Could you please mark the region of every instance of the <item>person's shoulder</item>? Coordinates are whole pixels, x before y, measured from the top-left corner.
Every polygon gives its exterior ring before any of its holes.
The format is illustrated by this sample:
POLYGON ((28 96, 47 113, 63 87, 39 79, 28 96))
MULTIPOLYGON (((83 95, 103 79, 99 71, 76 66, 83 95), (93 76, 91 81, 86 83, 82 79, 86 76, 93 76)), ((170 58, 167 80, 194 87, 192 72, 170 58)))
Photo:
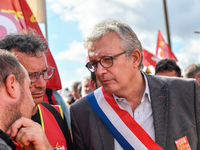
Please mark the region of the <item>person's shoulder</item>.
POLYGON ((177 83, 175 82, 184 84, 185 82, 185 84, 189 83, 193 83, 198 82, 194 79, 190 78, 174 77, 160 76, 155 76, 164 82, 167 83, 177 83))
POLYGON ((171 77, 156 75, 146 75, 146 76, 148 80, 148 84, 149 82, 150 87, 157 87, 162 88, 163 86, 168 87, 178 87, 176 88, 191 86, 199 86, 198 82, 194 79, 183 78, 177 77, 171 77))
POLYGON ((72 107, 73 108, 77 107, 81 107, 88 103, 87 100, 87 98, 85 97, 83 97, 79 99, 73 103, 70 107, 71 108, 72 107))
POLYGON ((62 100, 63 99, 61 95, 55 90, 52 89, 52 92, 56 100, 62 100))
POLYGON ((196 80, 192 78, 188 78, 176 77, 172 77, 157 75, 152 75, 146 74, 147 78, 150 80, 157 80, 165 83, 178 82, 186 82, 184 83, 192 82, 196 82, 196 80))
POLYGON ((70 112, 74 114, 74 113, 79 114, 84 114, 91 110, 91 108, 88 102, 86 97, 82 97, 84 98, 81 98, 73 103, 70 107, 70 112))
POLYGON ((2 139, 0 137, 0 149, 3 150, 12 150, 10 146, 6 144, 6 142, 2 139))
MULTIPOLYGON (((63 114, 62 109, 60 105, 52 105, 45 102, 40 103, 42 104, 38 104, 41 112, 47 112, 47 111, 52 114, 54 114, 52 115, 56 118, 58 116, 63 116, 63 114), (44 106, 45 109, 43 109, 44 106)), ((40 114, 39 114, 40 116, 42 115, 40 114)))
POLYGON ((11 139, 10 139, 9 135, 8 135, 4 132, 1 130, 0 131, 0 149, 5 150, 13 150, 11 149, 15 148, 15 146, 11 139))

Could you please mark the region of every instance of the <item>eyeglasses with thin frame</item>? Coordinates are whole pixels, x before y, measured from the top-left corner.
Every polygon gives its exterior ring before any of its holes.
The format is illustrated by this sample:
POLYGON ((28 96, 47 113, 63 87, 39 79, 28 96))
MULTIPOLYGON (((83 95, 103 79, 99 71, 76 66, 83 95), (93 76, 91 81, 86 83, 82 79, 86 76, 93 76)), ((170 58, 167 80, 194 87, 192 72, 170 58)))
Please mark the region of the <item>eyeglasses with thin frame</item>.
POLYGON ((46 80, 50 79, 53 75, 55 70, 56 69, 50 66, 48 66, 47 70, 42 72, 37 72, 31 73, 30 72, 29 77, 31 81, 31 84, 37 82, 40 77, 41 74, 44 80, 46 80))
POLYGON ((98 61, 90 61, 85 65, 88 69, 88 70, 92 72, 96 72, 98 68, 98 62, 105 68, 110 68, 113 64, 113 59, 127 52, 125 51, 122 52, 113 56, 104 56, 98 61))

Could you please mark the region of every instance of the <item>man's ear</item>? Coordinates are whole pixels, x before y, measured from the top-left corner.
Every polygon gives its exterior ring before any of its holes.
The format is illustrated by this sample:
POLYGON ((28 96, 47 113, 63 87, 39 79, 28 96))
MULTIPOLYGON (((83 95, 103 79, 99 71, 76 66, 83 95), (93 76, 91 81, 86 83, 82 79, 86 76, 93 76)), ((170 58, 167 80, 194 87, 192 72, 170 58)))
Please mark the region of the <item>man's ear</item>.
POLYGON ((141 53, 138 49, 134 49, 136 50, 132 51, 132 58, 134 59, 132 59, 134 66, 134 68, 138 68, 139 65, 141 60, 141 53))
POLYGON ((94 90, 96 89, 96 85, 95 81, 91 79, 90 81, 90 85, 93 91, 94 90))
POLYGON ((12 74, 10 74, 6 79, 6 83, 5 84, 8 94, 13 98, 17 98, 17 83, 18 83, 14 75, 12 74))

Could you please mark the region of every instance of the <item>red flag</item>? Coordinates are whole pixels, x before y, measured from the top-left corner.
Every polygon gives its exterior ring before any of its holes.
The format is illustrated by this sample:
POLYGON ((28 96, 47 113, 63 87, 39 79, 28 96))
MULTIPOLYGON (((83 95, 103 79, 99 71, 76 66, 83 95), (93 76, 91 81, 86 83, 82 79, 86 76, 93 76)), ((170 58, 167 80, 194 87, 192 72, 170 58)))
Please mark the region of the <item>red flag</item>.
POLYGON ((172 59, 173 59, 177 62, 178 61, 176 57, 173 53, 171 49, 167 43, 165 43, 165 42, 160 31, 158 31, 158 37, 157 41, 156 56, 161 59, 167 58, 172 59))
POLYGON ((89 61, 89 56, 87 56, 86 59, 86 65, 89 61))
POLYGON ((151 65, 155 67, 157 62, 159 61, 159 58, 148 51, 147 50, 143 48, 143 65, 148 67, 149 66, 151 65))
MULTIPOLYGON (((44 39, 44 37, 34 16, 26 1, 24 0, 2 0, 0 3, 0 38, 2 38, 8 34, 12 33, 16 33, 22 30, 23 29, 29 28, 29 27, 36 30, 38 34, 40 34, 44 39)), ((48 52, 46 54, 48 65, 54 67, 55 69, 55 71, 53 76, 51 79, 47 80, 47 88, 57 90, 62 88, 60 79, 57 67, 51 53, 49 49, 48 48, 48 52)))

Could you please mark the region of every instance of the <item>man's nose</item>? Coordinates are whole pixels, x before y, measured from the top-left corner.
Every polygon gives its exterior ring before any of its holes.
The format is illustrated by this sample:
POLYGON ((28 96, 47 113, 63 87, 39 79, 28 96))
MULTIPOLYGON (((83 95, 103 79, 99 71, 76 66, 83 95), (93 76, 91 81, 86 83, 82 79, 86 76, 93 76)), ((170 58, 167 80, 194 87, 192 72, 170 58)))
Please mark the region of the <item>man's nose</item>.
POLYGON ((46 86, 46 79, 45 81, 42 75, 40 75, 39 79, 38 79, 36 83, 35 81, 35 86, 39 88, 45 88, 46 86))
POLYGON ((98 65, 97 70, 95 74, 101 76, 102 74, 107 72, 107 68, 103 67, 99 62, 98 65))

